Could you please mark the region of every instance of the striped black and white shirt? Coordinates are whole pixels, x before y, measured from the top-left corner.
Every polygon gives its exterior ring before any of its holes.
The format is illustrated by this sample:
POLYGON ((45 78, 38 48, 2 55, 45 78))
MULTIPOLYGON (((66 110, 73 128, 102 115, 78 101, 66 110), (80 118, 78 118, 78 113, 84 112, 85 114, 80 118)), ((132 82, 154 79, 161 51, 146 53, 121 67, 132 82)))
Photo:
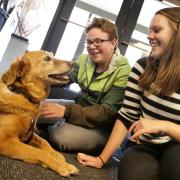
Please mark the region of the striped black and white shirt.
MULTIPOLYGON (((141 58, 143 59, 138 60, 132 69, 131 73, 130 73, 123 103, 123 105, 119 112, 120 118, 126 125, 130 125, 134 122, 140 119, 140 117, 157 120, 167 120, 175 123, 180 124, 180 89, 176 92, 169 96, 155 95, 149 93, 148 91, 144 90, 138 86, 139 78, 140 76, 144 71, 146 64, 146 58, 141 58)), ((140 140, 156 144, 165 143, 171 140, 171 138, 165 134, 161 133, 159 134, 144 134, 140 136, 140 140)))

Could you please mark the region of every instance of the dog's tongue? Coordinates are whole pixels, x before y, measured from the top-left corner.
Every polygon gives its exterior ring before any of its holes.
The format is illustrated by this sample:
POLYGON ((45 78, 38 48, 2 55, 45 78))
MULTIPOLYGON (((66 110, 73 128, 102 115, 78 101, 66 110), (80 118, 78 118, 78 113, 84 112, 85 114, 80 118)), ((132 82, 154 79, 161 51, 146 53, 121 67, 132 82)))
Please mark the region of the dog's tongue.
POLYGON ((69 77, 67 75, 59 74, 50 74, 49 77, 59 80, 69 80, 69 77))

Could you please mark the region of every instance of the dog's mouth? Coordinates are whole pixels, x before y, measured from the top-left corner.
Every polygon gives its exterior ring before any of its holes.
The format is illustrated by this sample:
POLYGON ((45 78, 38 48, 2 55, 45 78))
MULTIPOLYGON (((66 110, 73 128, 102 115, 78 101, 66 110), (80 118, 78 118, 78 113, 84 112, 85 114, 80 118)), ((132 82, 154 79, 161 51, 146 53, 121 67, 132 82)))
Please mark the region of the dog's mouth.
POLYGON ((49 74, 48 77, 55 79, 59 81, 69 81, 69 78, 68 73, 65 73, 61 74, 49 74))

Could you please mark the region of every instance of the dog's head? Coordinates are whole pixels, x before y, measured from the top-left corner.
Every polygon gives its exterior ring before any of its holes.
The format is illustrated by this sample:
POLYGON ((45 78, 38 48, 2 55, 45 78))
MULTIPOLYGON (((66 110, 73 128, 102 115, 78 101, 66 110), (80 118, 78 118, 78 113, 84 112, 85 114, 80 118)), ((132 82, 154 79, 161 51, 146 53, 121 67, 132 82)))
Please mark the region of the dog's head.
POLYGON ((29 93, 35 97, 41 97, 42 99, 47 96, 47 92, 50 85, 55 84, 64 84, 69 82, 69 77, 68 79, 67 73, 71 70, 72 66, 72 63, 67 61, 60 60, 55 58, 52 53, 47 52, 42 50, 38 51, 30 51, 32 52, 26 51, 25 53, 21 58, 17 58, 12 64, 8 70, 2 75, 2 81, 8 86, 13 84, 18 87, 22 88, 29 93))

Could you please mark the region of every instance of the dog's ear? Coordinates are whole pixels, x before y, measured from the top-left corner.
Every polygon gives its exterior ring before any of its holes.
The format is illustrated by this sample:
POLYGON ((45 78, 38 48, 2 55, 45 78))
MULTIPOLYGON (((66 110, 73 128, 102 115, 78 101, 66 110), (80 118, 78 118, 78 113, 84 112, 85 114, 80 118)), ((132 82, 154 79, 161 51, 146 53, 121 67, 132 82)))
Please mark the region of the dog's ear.
POLYGON ((21 74, 24 66, 25 66, 25 62, 20 59, 22 58, 16 58, 13 63, 12 63, 10 67, 2 76, 2 80, 5 84, 9 85, 13 83, 21 74))
POLYGON ((30 51, 25 51, 25 53, 23 57, 21 59, 21 65, 20 66, 21 70, 19 74, 19 77, 22 77, 25 73, 29 72, 31 68, 31 64, 29 58, 28 60, 27 53, 30 51))

